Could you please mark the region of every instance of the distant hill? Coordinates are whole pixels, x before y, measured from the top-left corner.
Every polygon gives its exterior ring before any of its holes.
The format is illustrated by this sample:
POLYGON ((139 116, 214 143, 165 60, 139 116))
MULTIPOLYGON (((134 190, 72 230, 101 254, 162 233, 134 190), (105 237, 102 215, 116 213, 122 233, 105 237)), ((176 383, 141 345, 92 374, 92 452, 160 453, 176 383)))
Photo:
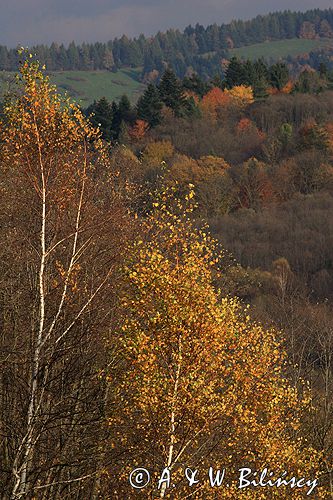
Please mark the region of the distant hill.
MULTIPOLYGON (((244 59, 266 58, 269 62, 283 58, 297 72, 305 65, 318 69, 320 63, 324 62, 329 70, 333 70, 333 9, 315 9, 305 12, 295 12, 287 11, 271 13, 264 16, 260 15, 248 21, 238 20, 225 24, 215 24, 205 27, 199 24, 189 26, 182 31, 173 29, 158 33, 151 37, 141 36, 131 39, 124 35, 109 42, 77 45, 73 42, 66 46, 53 43, 49 46, 39 45, 29 49, 41 63, 45 65, 60 90, 66 91, 85 106, 94 99, 104 96, 110 100, 117 99, 125 92, 134 102, 142 90, 144 84, 159 78, 168 66, 181 78, 194 72, 204 79, 209 79, 215 76, 223 76, 225 61, 235 55, 244 59)), ((6 81, 12 77, 10 72, 18 70, 19 58, 16 50, 0 45, 0 80, 2 92, 7 86, 6 81)))

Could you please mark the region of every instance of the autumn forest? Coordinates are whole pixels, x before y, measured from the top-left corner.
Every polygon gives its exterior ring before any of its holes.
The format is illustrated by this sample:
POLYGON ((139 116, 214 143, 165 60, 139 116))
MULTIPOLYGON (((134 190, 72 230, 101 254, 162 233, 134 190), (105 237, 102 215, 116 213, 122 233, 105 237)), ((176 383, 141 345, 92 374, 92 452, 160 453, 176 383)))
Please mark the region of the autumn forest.
MULTIPOLYGON (((0 499, 79 500, 186 499, 333 499, 333 74, 330 62, 322 58, 314 64, 296 68, 284 60, 241 59, 228 53, 230 46, 262 39, 275 21, 278 38, 289 37, 280 28, 289 25, 290 36, 312 30, 333 37, 332 10, 295 16, 269 15, 266 25, 259 18, 250 23, 223 25, 219 29, 221 47, 216 50, 220 71, 181 71, 174 62, 163 59, 157 70, 145 58, 145 89, 134 104, 125 93, 119 101, 95 100, 87 109, 62 96, 46 75, 43 58, 23 49, 15 53, 16 83, 1 104, 0 147, 0 499), (246 469, 253 473, 242 483, 239 472, 246 469), (217 471, 224 471, 226 478, 219 483, 217 471)), ((186 30, 182 40, 194 40, 200 29, 186 30)), ((13 53, 1 48, 0 61, 13 53)), ((201 43, 210 39, 205 31, 201 43)))

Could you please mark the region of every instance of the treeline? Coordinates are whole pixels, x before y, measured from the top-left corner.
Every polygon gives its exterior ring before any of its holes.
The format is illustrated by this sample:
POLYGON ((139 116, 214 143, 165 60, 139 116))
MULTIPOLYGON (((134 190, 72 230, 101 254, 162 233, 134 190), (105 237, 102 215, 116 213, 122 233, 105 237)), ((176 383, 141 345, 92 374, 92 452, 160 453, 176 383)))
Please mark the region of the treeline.
MULTIPOLYGON (((43 45, 34 46, 32 50, 49 71, 70 70, 116 70, 122 67, 143 67, 142 77, 152 78, 152 72, 163 72, 167 66, 171 66, 179 77, 183 77, 189 70, 197 72, 201 76, 206 78, 222 72, 221 59, 228 57, 228 49, 270 40, 278 40, 298 37, 303 38, 333 37, 333 10, 312 9, 304 13, 287 11, 260 16, 248 21, 233 21, 228 24, 204 26, 197 24, 193 27, 189 26, 183 31, 171 29, 163 33, 159 32, 155 36, 147 38, 144 35, 131 39, 124 35, 120 38, 116 38, 106 43, 83 44, 77 45, 73 42, 67 47, 53 43, 49 46, 43 45)), ((0 70, 17 70, 19 60, 16 50, 0 46, 0 70)))
POLYGON ((156 127, 162 123, 165 115, 163 108, 168 109, 177 117, 201 117, 206 108, 222 105, 223 101, 228 99, 228 91, 239 93, 239 99, 261 101, 276 93, 289 94, 303 93, 318 94, 333 87, 333 75, 324 63, 320 63, 318 71, 310 70, 303 70, 296 80, 292 80, 289 70, 286 64, 279 62, 269 66, 263 60, 253 61, 241 61, 233 56, 226 68, 224 79, 219 77, 206 81, 195 75, 180 80, 170 68, 166 70, 158 84, 150 83, 136 105, 132 106, 127 96, 123 95, 119 102, 108 102, 106 98, 102 98, 98 101, 94 101, 85 111, 86 116, 90 118, 92 124, 100 128, 103 138, 110 141, 125 139, 128 132, 133 135, 143 133, 147 129, 156 127))

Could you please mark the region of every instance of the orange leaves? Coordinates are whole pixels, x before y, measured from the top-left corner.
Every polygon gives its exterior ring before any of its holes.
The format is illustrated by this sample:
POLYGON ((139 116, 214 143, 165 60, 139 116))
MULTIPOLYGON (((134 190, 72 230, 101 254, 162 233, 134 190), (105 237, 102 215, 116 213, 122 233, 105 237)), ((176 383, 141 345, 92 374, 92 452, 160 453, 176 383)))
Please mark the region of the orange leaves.
POLYGON ((251 87, 243 86, 236 86, 231 89, 227 89, 223 90, 218 87, 215 87, 208 92, 202 99, 200 103, 200 108, 204 114, 208 116, 211 120, 216 121, 217 119, 217 112, 220 107, 224 107, 232 105, 236 106, 241 109, 246 107, 254 101, 253 91, 251 87))
POLYGON ((294 87, 294 86, 293 82, 289 80, 285 86, 281 89, 281 93, 288 94, 290 94, 292 91, 294 87))
POLYGON ((218 106, 222 106, 228 103, 230 100, 227 94, 222 90, 218 87, 215 87, 209 91, 203 98, 201 103, 203 108, 209 108, 213 107, 214 109, 218 106))
POLYGON ((138 119, 133 127, 129 128, 128 133, 132 140, 138 141, 142 139, 145 135, 149 128, 149 124, 146 121, 138 119))
MULTIPOLYGON (((76 436, 82 433, 80 422, 86 421, 87 411, 93 416, 105 395, 98 388, 99 383, 96 376, 104 364, 96 358, 103 356, 102 339, 110 324, 106 317, 112 313, 113 280, 128 230, 126 209, 111 176, 98 135, 85 120, 78 108, 62 101, 38 70, 38 65, 26 63, 22 69, 22 90, 6 104, 5 117, 1 127, 0 152, 1 158, 0 183, 2 246, 1 251, 3 278, 1 292, 13 319, 6 319, 1 325, 4 335, 11 330, 11 341, 18 354, 14 362, 19 379, 26 380, 23 393, 15 392, 15 383, 7 389, 13 393, 13 409, 7 414, 10 421, 20 421, 22 425, 16 435, 11 458, 15 471, 16 494, 33 497, 34 472, 44 470, 44 483, 54 464, 54 456, 47 453, 48 443, 57 441, 67 424, 62 420, 65 414, 76 436), (77 405, 77 399, 64 396, 74 394, 78 387, 85 400, 84 408, 77 405), (45 410, 55 418, 45 422, 45 410), (19 405, 21 395, 26 404, 19 405)), ((93 417, 94 425, 86 436, 88 440, 104 423, 93 417)), ((60 445, 59 452, 67 463, 67 449, 60 445)), ((93 441, 98 448, 102 443, 95 435, 93 441)), ((11 359, 3 369, 10 371, 11 359)), ((8 495, 13 490, 9 477, 8 495)))
POLYGON ((238 132, 242 132, 248 130, 252 125, 253 127, 253 123, 250 119, 246 118, 243 118, 238 122, 237 126, 237 130, 238 132))
POLYGON ((284 87, 280 90, 278 88, 274 87, 270 87, 267 89, 267 93, 271 95, 284 94, 289 94, 293 91, 294 87, 294 83, 290 80, 289 80, 284 87))
POLYGON ((48 201, 56 203, 59 210, 64 211, 70 204, 78 191, 78 187, 84 176, 84 171, 90 168, 89 162, 83 161, 87 147, 87 141, 94 141, 96 148, 99 149, 99 133, 89 125, 76 105, 70 104, 68 100, 62 100, 50 83, 48 78, 40 71, 38 63, 29 61, 24 63, 20 69, 20 76, 22 88, 22 95, 8 104, 5 109, 6 126, 1 130, 2 148, 2 156, 4 160, 10 159, 11 166, 28 177, 33 184, 36 192, 39 195, 44 187, 48 192, 48 201))
POLYGON ((200 107, 203 113, 211 117, 212 120, 216 120, 216 114, 218 107, 225 106, 230 102, 230 97, 223 91, 219 87, 215 87, 207 93, 203 98, 200 104, 200 107))

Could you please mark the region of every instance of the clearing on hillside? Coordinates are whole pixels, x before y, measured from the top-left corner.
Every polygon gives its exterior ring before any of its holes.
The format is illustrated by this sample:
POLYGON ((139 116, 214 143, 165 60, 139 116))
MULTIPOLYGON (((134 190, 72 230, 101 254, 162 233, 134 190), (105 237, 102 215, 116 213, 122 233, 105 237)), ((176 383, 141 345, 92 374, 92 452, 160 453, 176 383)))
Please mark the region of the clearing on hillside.
POLYGON ((256 44, 241 47, 229 50, 231 54, 243 59, 250 59, 252 60, 260 58, 276 60, 280 58, 284 58, 291 55, 292 57, 307 53, 317 49, 328 47, 333 48, 333 39, 319 39, 315 40, 294 38, 295 39, 288 39, 276 41, 268 41, 256 44))
MULTIPOLYGON (((72 98, 76 101, 83 107, 86 107, 95 100, 105 97, 110 101, 119 99, 123 94, 127 94, 133 104, 135 103, 145 87, 139 80, 141 68, 133 69, 129 68, 116 71, 116 73, 107 71, 69 71, 49 72, 51 82, 57 85, 58 91, 63 94, 66 92, 72 98)), ((0 71, 0 99, 5 92, 15 89, 15 72, 0 71)))

